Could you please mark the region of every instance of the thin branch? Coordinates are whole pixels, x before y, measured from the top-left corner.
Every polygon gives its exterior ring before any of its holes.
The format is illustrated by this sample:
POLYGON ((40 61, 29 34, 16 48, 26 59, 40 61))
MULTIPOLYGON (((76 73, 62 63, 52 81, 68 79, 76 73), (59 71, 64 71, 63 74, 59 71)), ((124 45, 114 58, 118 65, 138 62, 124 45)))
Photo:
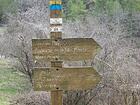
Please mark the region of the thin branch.
POLYGON ((108 63, 99 58, 95 57, 96 60, 101 62, 110 68, 114 71, 115 71, 115 72, 118 76, 120 78, 121 82, 125 84, 125 80, 124 82, 121 77, 113 67, 108 63))

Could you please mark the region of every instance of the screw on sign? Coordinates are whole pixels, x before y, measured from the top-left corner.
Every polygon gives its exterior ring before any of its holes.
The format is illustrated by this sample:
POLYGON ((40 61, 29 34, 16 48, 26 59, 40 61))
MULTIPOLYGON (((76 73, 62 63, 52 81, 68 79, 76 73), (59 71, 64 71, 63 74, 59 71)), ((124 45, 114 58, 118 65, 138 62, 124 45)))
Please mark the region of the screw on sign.
POLYGON ((63 32, 62 23, 62 1, 60 0, 51 0, 50 3, 50 33, 51 39, 33 39, 32 42, 32 50, 33 60, 36 62, 44 64, 48 61, 52 63, 50 68, 42 67, 42 68, 38 66, 33 68, 33 86, 35 91, 51 91, 51 104, 54 105, 62 105, 63 101, 62 103, 63 90, 85 90, 90 89, 94 87, 101 81, 101 77, 100 76, 96 71, 96 70, 91 67, 68 67, 70 68, 63 67, 63 61, 75 61, 88 60, 93 58, 98 52, 101 48, 93 39, 89 38, 72 38, 62 39, 62 30, 63 32))

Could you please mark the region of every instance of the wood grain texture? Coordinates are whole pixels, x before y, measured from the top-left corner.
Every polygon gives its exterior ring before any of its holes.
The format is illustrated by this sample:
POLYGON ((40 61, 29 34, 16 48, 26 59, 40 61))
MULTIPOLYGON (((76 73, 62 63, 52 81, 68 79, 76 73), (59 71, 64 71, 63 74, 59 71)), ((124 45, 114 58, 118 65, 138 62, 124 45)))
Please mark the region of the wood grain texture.
MULTIPOLYGON (((51 105, 62 105, 63 103, 63 90, 58 90, 58 89, 55 91, 51 91, 51 105)), ((63 62, 61 61, 53 61, 55 62, 51 62, 51 67, 55 68, 53 67, 57 68, 55 67, 59 68, 63 68, 62 67, 63 62)))
POLYGON ((52 40, 58 39, 62 39, 62 32, 51 32, 50 35, 52 40))
POLYGON ((59 90, 55 91, 51 91, 51 105, 63 105, 63 91, 59 90))
POLYGON ((51 63, 51 67, 63 68, 62 67, 62 63, 64 62, 60 61, 52 61, 51 63))
POLYGON ((94 87, 100 82, 101 78, 99 74, 91 67, 74 68, 59 68, 53 67, 51 68, 34 68, 33 73, 34 89, 34 90, 39 91, 45 91, 62 90, 83 90, 90 89, 94 87))
POLYGON ((51 10, 50 13, 50 18, 62 18, 62 11, 60 10, 51 10))
POLYGON ((33 39, 32 42, 32 52, 34 61, 38 61, 36 62, 43 61, 53 61, 57 59, 57 60, 64 61, 62 60, 69 61, 73 61, 88 60, 93 58, 101 48, 93 39, 89 38, 73 38, 69 39, 60 39, 53 41, 49 39, 43 39, 37 40, 39 39, 33 39))

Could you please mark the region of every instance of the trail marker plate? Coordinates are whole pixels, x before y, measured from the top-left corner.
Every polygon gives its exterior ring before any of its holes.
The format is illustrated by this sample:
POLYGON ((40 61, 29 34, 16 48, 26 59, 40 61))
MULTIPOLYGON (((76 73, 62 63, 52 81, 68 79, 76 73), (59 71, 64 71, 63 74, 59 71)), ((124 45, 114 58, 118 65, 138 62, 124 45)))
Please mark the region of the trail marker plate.
POLYGON ((55 4, 62 4, 62 2, 63 1, 59 0, 54 1, 56 0, 50 0, 49 4, 50 2, 50 5, 55 4))
POLYGON ((62 32, 63 28, 62 29, 62 25, 51 25, 50 30, 50 32, 62 32))
POLYGON ((50 24, 62 24, 62 18, 50 18, 50 24))
POLYGON ((93 39, 89 38, 73 38, 69 39, 62 39, 54 41, 53 41, 49 39, 33 39, 32 42, 32 52, 34 61, 53 61, 57 59, 57 60, 64 61, 62 60, 69 61, 73 61, 88 60, 95 56, 98 51, 98 50, 102 49, 100 47, 93 39))
POLYGON ((34 89, 34 90, 39 91, 44 91, 61 90, 84 90, 93 88, 95 86, 100 82, 101 78, 99 74, 91 67, 83 67, 81 68, 34 68, 33 73, 34 89))
POLYGON ((50 10, 62 10, 62 5, 58 4, 54 4, 50 5, 50 10))

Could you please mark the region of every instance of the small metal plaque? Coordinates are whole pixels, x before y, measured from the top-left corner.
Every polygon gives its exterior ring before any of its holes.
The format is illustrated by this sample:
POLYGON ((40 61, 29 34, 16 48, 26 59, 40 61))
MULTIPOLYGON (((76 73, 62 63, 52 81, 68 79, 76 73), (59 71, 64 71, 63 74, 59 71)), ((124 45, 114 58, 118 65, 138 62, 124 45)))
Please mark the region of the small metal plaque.
POLYGON ((94 87, 100 82, 101 78, 99 74, 91 67, 86 67, 84 68, 36 68, 33 70, 33 74, 34 90, 37 91, 44 91, 61 90, 83 90, 90 89, 94 87))
POLYGON ((32 42, 32 52, 34 61, 52 61, 60 60, 61 61, 65 60, 66 61, 73 61, 88 60, 93 58, 96 54, 101 48, 93 39, 89 38, 73 38, 69 39, 60 39, 53 41, 49 39, 33 39, 32 42))

